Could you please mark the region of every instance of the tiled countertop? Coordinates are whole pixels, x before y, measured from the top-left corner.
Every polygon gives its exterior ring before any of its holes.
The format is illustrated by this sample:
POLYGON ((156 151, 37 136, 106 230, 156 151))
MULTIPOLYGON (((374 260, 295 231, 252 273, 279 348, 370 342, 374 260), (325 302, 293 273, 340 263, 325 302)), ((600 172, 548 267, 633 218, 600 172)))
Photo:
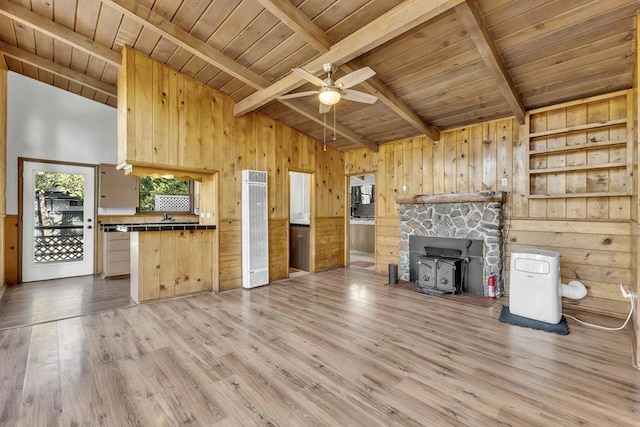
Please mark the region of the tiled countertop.
POLYGON ((165 222, 163 223, 140 223, 104 224, 100 224, 100 229, 105 232, 134 232, 157 231, 168 231, 191 230, 211 230, 216 229, 215 225, 200 224, 196 222, 165 222))

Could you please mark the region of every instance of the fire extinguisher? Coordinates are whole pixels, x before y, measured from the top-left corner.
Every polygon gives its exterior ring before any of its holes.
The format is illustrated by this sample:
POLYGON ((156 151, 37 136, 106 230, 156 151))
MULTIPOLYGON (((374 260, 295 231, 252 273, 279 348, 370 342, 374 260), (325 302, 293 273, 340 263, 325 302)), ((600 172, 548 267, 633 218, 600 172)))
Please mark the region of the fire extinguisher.
POLYGON ((496 277, 493 272, 488 278, 487 285, 488 283, 488 297, 492 299, 496 299, 496 277))

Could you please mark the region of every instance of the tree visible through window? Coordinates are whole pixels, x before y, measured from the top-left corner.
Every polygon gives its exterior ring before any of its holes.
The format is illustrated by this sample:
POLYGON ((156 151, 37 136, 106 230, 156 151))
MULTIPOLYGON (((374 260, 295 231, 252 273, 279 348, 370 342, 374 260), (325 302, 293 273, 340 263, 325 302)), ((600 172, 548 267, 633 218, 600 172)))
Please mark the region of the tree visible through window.
POLYGON ((139 211, 144 212, 191 212, 191 190, 192 186, 190 181, 183 180, 176 178, 158 178, 144 177, 140 179, 140 202, 139 211))

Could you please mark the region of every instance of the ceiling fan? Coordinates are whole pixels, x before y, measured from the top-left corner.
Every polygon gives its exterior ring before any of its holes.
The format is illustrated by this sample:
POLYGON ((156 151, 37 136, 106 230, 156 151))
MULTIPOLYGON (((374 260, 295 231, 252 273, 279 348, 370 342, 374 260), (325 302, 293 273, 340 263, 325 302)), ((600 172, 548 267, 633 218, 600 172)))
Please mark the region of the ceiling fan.
POLYGON ((352 87, 375 75, 375 71, 369 67, 365 67, 350 73, 334 81, 332 77, 337 68, 334 64, 328 63, 323 65, 323 69, 327 77, 323 80, 303 68, 295 68, 291 70, 313 84, 319 87, 319 90, 294 93, 280 96, 278 99, 289 99, 314 95, 318 95, 320 102, 320 113, 325 113, 329 111, 331 106, 339 102, 341 98, 358 102, 373 104, 379 99, 376 96, 350 89, 352 87))

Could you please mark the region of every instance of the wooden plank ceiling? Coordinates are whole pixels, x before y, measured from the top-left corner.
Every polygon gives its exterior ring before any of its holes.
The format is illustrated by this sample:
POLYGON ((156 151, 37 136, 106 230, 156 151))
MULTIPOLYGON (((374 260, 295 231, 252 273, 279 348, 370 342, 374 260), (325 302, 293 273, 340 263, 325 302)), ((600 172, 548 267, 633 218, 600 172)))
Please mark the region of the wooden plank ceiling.
POLYGON ((128 45, 236 99, 236 115, 256 109, 322 141, 323 137, 323 116, 319 114, 317 96, 279 102, 275 97, 284 93, 316 89, 291 72, 293 67, 304 67, 322 77, 319 66, 328 59, 339 66, 335 78, 367 65, 375 70, 376 76, 353 89, 378 95, 379 101, 372 105, 343 100, 337 105, 335 141, 333 113, 326 114, 328 144, 345 151, 422 134, 437 139, 440 130, 507 116, 523 119, 525 110, 631 87, 636 33, 635 16, 640 0, 253 0, 0 0, 0 49, 10 70, 108 105, 115 107, 117 74, 122 46, 128 45))

